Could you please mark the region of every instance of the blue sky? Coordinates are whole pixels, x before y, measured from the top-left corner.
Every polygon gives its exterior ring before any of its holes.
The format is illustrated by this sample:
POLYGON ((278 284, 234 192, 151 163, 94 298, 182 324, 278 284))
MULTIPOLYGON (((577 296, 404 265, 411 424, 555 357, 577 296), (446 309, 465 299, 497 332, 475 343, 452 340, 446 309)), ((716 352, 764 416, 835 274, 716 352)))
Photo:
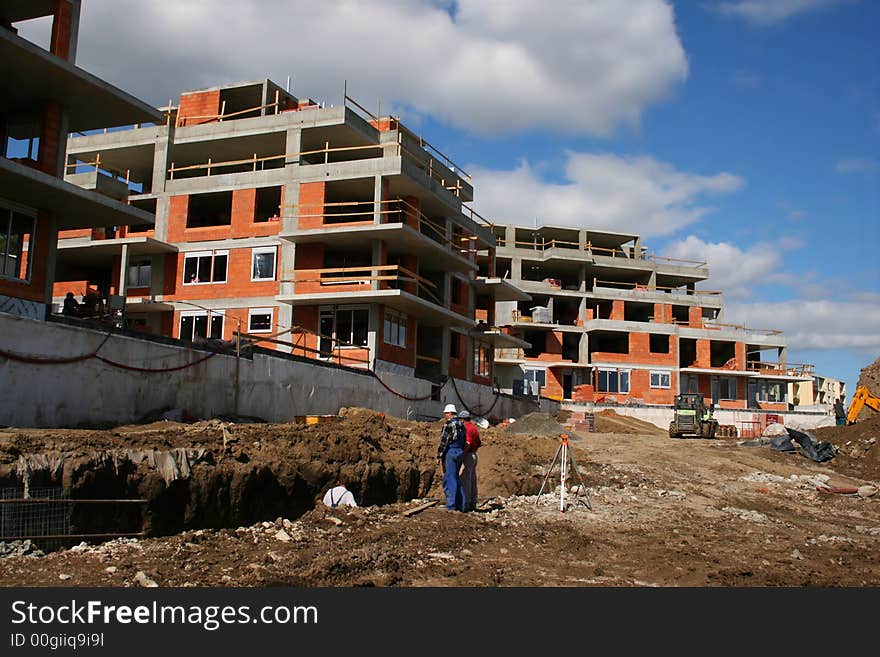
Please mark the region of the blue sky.
MULTIPOLYGON (((880 4, 871 0, 592 0, 533 3, 497 0, 368 0, 331 2, 259 0, 230 3, 207 0, 85 0, 83 8, 78 64, 159 106, 183 90, 268 76, 283 84, 290 74, 295 94, 337 104, 346 78, 351 94, 373 108, 378 100, 474 175, 476 209, 497 222, 579 225, 638 232, 658 254, 709 260, 711 277, 702 287, 725 291, 725 321, 786 330, 790 362, 815 362, 820 373, 845 380, 851 395, 860 370, 880 355, 880 50, 876 47, 880 4)), ((32 25, 22 31, 38 41, 46 25, 32 25)))

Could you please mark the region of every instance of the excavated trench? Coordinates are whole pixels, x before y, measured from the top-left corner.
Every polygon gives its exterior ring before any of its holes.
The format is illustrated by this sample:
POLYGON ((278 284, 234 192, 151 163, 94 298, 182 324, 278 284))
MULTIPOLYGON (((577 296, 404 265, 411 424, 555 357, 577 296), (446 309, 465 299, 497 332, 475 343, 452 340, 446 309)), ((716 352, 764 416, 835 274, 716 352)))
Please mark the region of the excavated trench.
MULTIPOLYGON (((436 438, 435 426, 399 421, 367 410, 351 409, 341 420, 314 425, 235 425, 212 421, 188 425, 167 422, 105 431, 54 431, 43 435, 6 430, 0 434, 0 488, 25 490, 62 489, 70 499, 109 500, 145 500, 141 503, 114 502, 67 504, 70 534, 145 533, 150 536, 170 535, 189 529, 236 527, 279 517, 294 519, 313 508, 323 492, 341 476, 362 505, 386 504, 425 496, 435 480, 433 453, 436 438)), ((29 512, 49 515, 51 504, 29 512)))

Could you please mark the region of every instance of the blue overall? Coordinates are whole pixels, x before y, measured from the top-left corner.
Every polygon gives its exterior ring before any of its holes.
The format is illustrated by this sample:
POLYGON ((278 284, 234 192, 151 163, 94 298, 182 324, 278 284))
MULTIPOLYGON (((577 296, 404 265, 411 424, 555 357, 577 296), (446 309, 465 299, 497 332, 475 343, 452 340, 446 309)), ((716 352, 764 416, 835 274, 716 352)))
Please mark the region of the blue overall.
POLYGON ((464 439, 451 443, 445 455, 444 460, 445 471, 443 477, 443 484, 446 500, 446 508, 450 510, 464 511, 464 490, 459 474, 459 470, 463 460, 464 450, 464 439))

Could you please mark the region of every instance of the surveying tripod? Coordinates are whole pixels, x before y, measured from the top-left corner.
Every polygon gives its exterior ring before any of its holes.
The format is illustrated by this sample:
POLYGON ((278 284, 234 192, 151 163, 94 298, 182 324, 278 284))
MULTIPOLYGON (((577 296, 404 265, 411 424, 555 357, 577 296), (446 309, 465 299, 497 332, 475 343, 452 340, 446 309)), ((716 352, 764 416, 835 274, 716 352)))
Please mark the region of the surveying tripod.
POLYGON ((535 502, 537 504, 556 463, 560 461, 560 512, 564 513, 567 509, 567 505, 565 500, 567 489, 566 482, 570 460, 571 466, 585 494, 585 499, 575 495, 576 503, 580 503, 592 510, 588 489, 578 469, 575 459, 568 442, 569 435, 564 433, 560 434, 561 442, 549 467, 542 484, 535 502))

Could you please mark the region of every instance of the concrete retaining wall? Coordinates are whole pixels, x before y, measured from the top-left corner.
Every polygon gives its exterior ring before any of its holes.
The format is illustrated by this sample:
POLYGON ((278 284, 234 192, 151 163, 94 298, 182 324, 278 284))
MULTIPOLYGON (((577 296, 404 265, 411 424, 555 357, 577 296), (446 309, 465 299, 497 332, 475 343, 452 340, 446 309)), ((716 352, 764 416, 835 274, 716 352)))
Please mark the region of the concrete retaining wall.
MULTIPOLYGON (((826 413, 794 412, 774 412, 716 409, 712 415, 723 425, 735 425, 740 432, 745 428, 762 427, 766 425, 766 415, 779 415, 784 426, 802 430, 810 430, 821 427, 834 426, 834 417, 826 413)), ((575 411, 597 412, 606 409, 614 410, 617 414, 632 417, 649 422, 667 431, 673 416, 672 408, 654 407, 645 407, 609 405, 565 404, 565 408, 575 411)))
MULTIPOLYGON (((96 424, 134 422, 153 412, 179 407, 198 417, 208 418, 229 414, 252 416, 275 422, 291 421, 297 415, 336 414, 341 407, 361 406, 409 419, 438 419, 446 402, 463 406, 450 380, 441 388, 439 401, 409 401, 391 393, 370 374, 258 351, 250 358, 219 354, 187 369, 165 373, 132 372, 108 365, 94 358, 70 364, 37 365, 18 362, 0 356, 0 426, 71 427, 96 424)), ((104 339, 106 333, 85 328, 0 314, 0 349, 17 354, 61 359, 93 352, 104 339)), ((120 363, 145 368, 175 367, 204 358, 209 352, 135 337, 112 335, 100 350, 100 355, 120 363)), ((465 382, 456 382, 465 402, 473 411, 486 412, 499 418, 512 417, 539 410, 538 403, 504 396, 496 401, 491 388, 465 382)), ((430 395, 432 386, 429 381, 382 372, 382 380, 390 387, 410 397, 430 395)), ((540 410, 553 413, 560 407, 555 402, 541 399, 540 410)))

